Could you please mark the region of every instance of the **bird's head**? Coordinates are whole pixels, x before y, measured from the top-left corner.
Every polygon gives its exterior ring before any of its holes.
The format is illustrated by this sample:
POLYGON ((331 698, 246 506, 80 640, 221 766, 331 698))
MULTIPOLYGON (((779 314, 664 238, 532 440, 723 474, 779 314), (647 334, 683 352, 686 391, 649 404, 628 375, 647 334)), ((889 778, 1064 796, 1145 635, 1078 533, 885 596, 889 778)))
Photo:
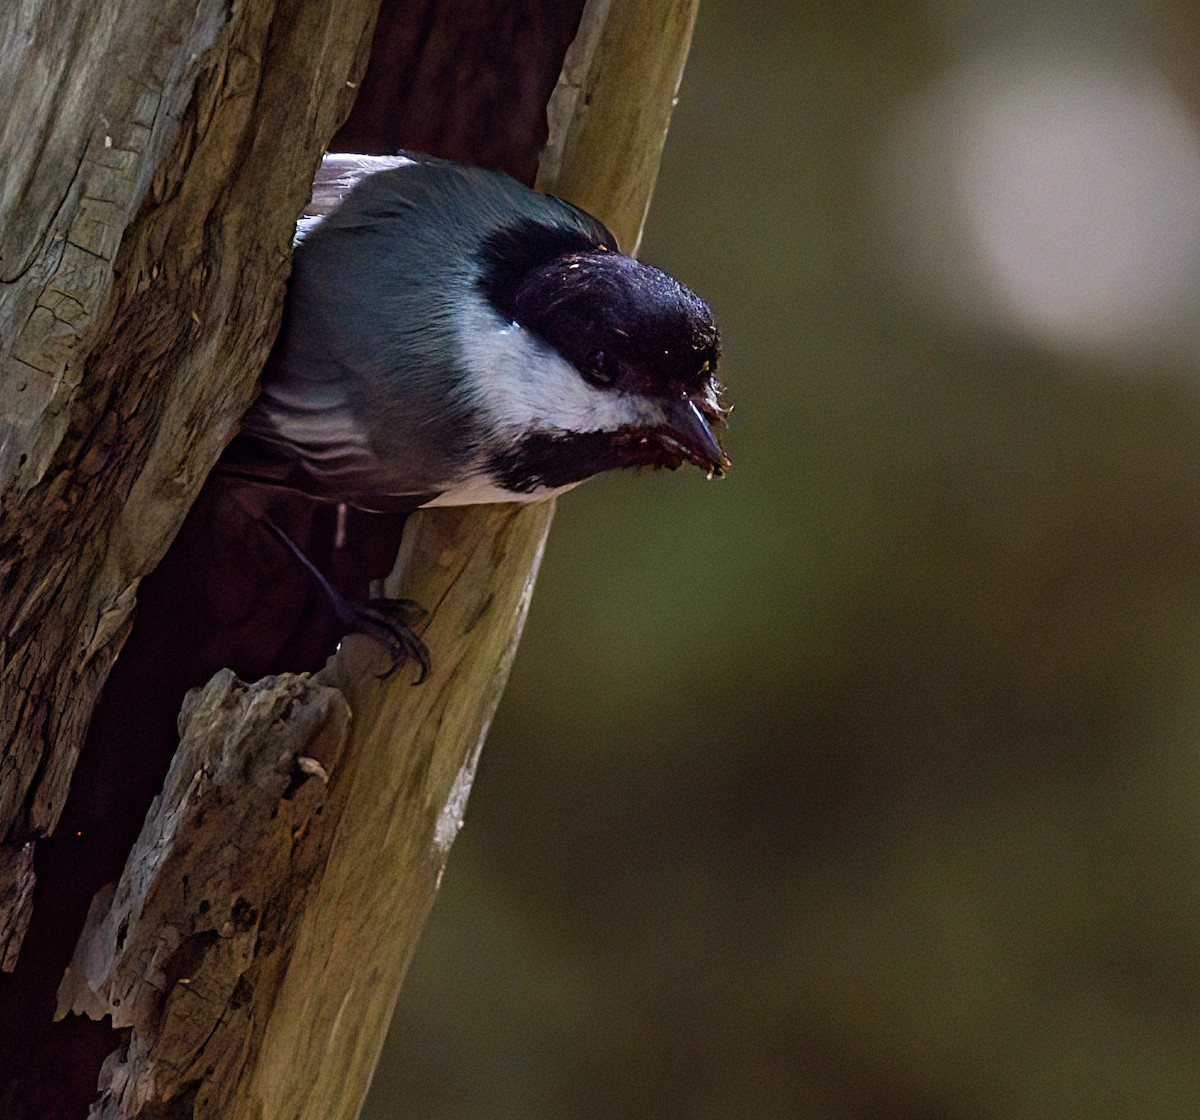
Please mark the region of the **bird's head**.
POLYGON ((479 286, 491 314, 491 345, 477 355, 476 364, 491 366, 488 391, 497 418, 509 435, 488 466, 492 475, 504 487, 522 494, 567 486, 599 472, 625 466, 676 467, 689 462, 718 477, 731 465, 716 437, 727 417, 716 375, 720 352, 718 332, 708 305, 667 274, 618 252, 608 232, 592 220, 558 224, 521 221, 492 235, 485 245, 479 286))

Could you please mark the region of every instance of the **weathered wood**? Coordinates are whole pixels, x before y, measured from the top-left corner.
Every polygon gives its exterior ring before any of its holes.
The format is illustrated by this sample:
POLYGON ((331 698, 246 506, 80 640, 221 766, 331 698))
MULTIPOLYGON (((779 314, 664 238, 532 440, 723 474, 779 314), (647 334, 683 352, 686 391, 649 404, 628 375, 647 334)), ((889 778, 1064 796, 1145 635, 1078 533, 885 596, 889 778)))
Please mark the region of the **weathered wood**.
POLYGON ((353 111, 330 145, 332 152, 390 155, 405 148, 504 171, 532 185, 547 132, 545 106, 558 78, 559 64, 574 36, 584 5, 583 0, 502 0, 382 0, 367 70, 353 111), (547 57, 556 60, 552 69, 543 65, 547 57))
MULTIPOLYGON (((553 510, 545 505, 423 511, 410 524, 388 593, 415 599, 432 611, 424 635, 434 654, 433 674, 419 689, 402 677, 379 681, 381 652, 364 639, 350 638, 328 667, 311 680, 282 677, 247 692, 224 676, 211 683, 191 710, 187 739, 165 795, 150 815, 114 896, 96 900, 60 1004, 91 1015, 109 1014, 130 1031, 128 1046, 105 1064, 109 1096, 92 1113, 99 1118, 160 1117, 185 1106, 193 1117, 335 1119, 357 1116, 404 976, 462 818, 481 744, 511 664, 553 510), (210 788, 209 775, 229 765, 259 734, 243 734, 248 696, 275 703, 281 687, 302 706, 336 689, 352 712, 348 739, 336 750, 337 733, 272 743, 247 802, 210 788), (296 779, 307 798, 323 794, 319 810, 288 805, 279 774, 296 775, 300 752, 315 759, 328 782, 296 779), (211 841, 223 835, 253 842, 254 852, 225 860, 211 841), (199 814, 205 841, 187 853, 179 843, 184 819, 199 814), (299 859, 294 896, 278 885, 299 859), (212 887, 197 893, 191 884, 207 881, 201 865, 217 871, 212 887), (220 724, 213 742, 197 731, 206 721, 220 724), (266 860, 261 884, 254 864, 266 860)), ((593 1, 560 88, 575 106, 558 112, 551 136, 557 162, 539 184, 593 208, 628 246, 637 243, 688 42, 695 3, 654 5, 660 15, 647 23, 640 0, 593 1), (615 174, 606 165, 639 153, 615 174), (609 182, 610 195, 590 189, 593 182, 609 182)))
POLYGON ((539 170, 537 189, 556 194, 601 217, 627 253, 636 253, 649 206, 694 27, 699 0, 659 0, 641 4, 627 0, 590 0, 578 35, 566 59, 563 74, 550 103, 550 139, 539 170))
MULTIPOLYGON (((97 693, 128 630, 138 580, 157 562, 251 395, 277 323, 294 224, 325 142, 348 108, 351 81, 365 60, 376 0, 127 0, 107 4, 51 0, 5 6, 0 21, 0 267, 0 836, 9 847, 0 869, 18 873, 29 864, 12 854, 55 826, 97 693)), ((9 963, 27 913, 19 882, 11 877, 0 886, 9 963)))
POLYGON ((247 1115, 235 1105, 242 1071, 254 1063, 254 1019, 269 1009, 310 884, 326 860, 332 830, 322 820, 330 774, 341 773, 351 714, 341 692, 300 677, 269 678, 248 687, 226 671, 191 696, 182 718, 182 740, 165 784, 117 886, 96 896, 90 924, 60 989, 60 1013, 111 1015, 114 1026, 131 1028, 126 1048, 105 1063, 95 1117, 161 1116, 162 1102, 192 1099, 196 1114, 218 1117, 247 1115))
POLYGON ((312 1120, 356 1117, 370 1081, 405 972, 434 899, 452 843, 460 828, 478 757, 510 667, 527 610, 552 511, 546 506, 505 506, 483 518, 470 508, 419 515, 416 534, 406 539, 391 591, 418 595, 433 609, 425 638, 436 653, 430 679, 418 688, 376 681, 381 651, 363 639, 355 640, 317 679, 337 684, 349 700, 354 719, 344 772, 348 785, 337 790, 338 829, 326 868, 297 936, 294 953, 267 1028, 254 1080, 253 1099, 273 1101, 283 1115, 312 1120))
POLYGON ((157 1117, 186 1100, 197 1117, 354 1116, 358 1106, 345 1086, 365 1092, 394 1002, 460 822, 484 735, 500 690, 463 687, 506 676, 530 596, 550 510, 508 506, 502 527, 484 533, 471 510, 451 510, 428 520, 417 553, 404 549, 405 576, 436 603, 426 636, 439 652, 429 680, 419 689, 377 679, 383 653, 374 643, 356 637, 316 678, 286 675, 246 687, 224 672, 189 700, 180 750, 116 889, 98 895, 59 995, 59 1012, 104 1016, 131 1033, 125 1048, 106 1062, 96 1120, 157 1117))
POLYGON ((33 862, 34 850, 33 841, 17 846, 0 845, 0 970, 11 971, 14 966, 29 923, 35 877, 33 862))

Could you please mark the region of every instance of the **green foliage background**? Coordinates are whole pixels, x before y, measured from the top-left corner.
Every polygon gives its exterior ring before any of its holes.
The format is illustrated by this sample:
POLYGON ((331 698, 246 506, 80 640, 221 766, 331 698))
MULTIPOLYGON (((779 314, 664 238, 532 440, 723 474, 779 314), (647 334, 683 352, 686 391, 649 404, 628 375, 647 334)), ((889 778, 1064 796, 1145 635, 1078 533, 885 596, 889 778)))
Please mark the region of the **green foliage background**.
MULTIPOLYGON (((683 475, 602 478, 562 500, 522 649, 478 774, 465 827, 405 991, 365 1116, 455 1120, 548 1117, 809 1118, 1190 1117, 1200 1114, 1200 406, 1184 363, 1109 360, 1101 378, 1083 362, 998 333, 948 325, 908 292, 877 198, 875 153, 894 107, 1021 5, 886 2, 751 5, 705 0, 642 254, 706 295, 724 326, 735 471, 721 484, 683 475)), ((1053 6, 1084 35, 1115 10, 1154 35, 1171 35, 1170 11, 1115 4, 1053 6)))

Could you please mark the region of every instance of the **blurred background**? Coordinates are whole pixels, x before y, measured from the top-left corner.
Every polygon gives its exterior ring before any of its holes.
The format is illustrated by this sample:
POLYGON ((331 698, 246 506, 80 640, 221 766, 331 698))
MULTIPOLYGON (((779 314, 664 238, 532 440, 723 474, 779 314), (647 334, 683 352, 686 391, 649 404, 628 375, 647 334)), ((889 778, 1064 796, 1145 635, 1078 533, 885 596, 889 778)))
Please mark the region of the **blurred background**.
POLYGON ((705 0, 642 254, 706 295, 723 325, 735 471, 721 484, 684 474, 601 478, 562 500, 520 654, 478 773, 465 825, 404 992, 367 1108, 367 1120, 627 1117, 943 1119, 1200 1116, 1200 23, 1187 6, 1112 0, 742 3, 705 0))

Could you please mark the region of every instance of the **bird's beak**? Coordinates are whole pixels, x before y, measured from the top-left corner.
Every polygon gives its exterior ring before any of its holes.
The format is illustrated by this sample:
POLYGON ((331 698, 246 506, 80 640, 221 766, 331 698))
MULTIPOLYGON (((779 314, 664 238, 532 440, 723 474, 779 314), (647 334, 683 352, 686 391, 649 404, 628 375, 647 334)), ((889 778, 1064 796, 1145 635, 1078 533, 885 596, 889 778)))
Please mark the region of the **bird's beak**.
POLYGON ((677 444, 688 460, 719 478, 732 465, 715 436, 709 423, 696 404, 690 398, 682 398, 667 409, 664 422, 667 432, 666 439, 677 444))

